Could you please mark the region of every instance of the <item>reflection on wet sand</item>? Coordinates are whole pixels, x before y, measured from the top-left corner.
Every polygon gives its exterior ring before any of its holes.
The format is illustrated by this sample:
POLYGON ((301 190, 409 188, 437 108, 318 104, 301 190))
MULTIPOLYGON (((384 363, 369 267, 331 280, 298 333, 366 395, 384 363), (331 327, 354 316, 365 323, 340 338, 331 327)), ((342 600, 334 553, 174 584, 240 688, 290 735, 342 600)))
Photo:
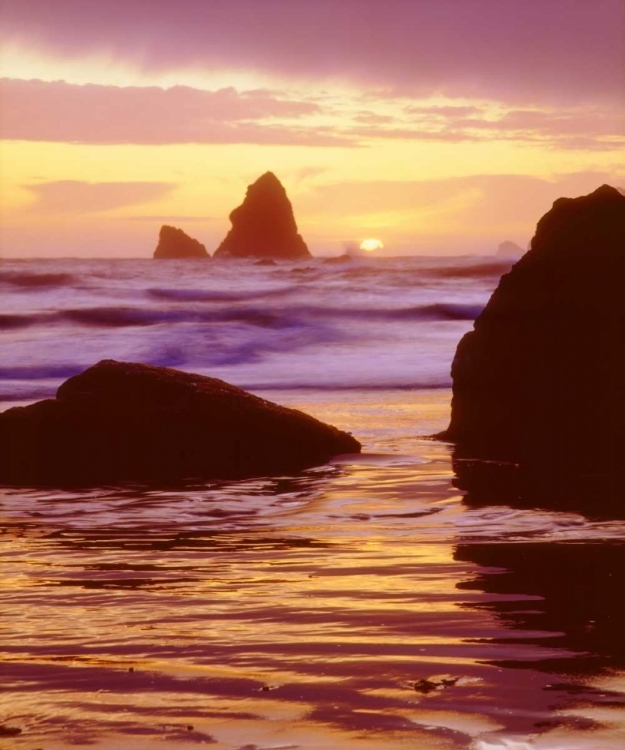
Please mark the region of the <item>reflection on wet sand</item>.
MULTIPOLYGON (((299 748, 306 750, 560 749, 613 750, 624 745, 622 694, 623 648, 619 642, 618 593, 623 584, 623 523, 490 505, 476 492, 464 502, 452 482, 451 463, 443 445, 414 439, 414 414, 406 411, 405 424, 397 418, 416 396, 399 394, 388 417, 396 427, 385 455, 378 453, 288 478, 172 488, 103 488, 92 493, 0 492, 3 570, 0 589, 5 615, 0 622, 1 662, 4 692, 0 694, 0 725, 23 730, 9 740, 16 749, 194 747, 204 742, 217 750, 299 748), (560 537, 576 544, 554 544, 560 537)), ((376 395, 357 412, 377 431, 381 419, 376 395)), ((427 394, 420 407, 446 403, 446 394, 427 394)), ((339 397, 325 408, 330 419, 344 399, 339 397)))
POLYGON ((507 462, 483 460, 456 448, 453 453, 452 463, 454 474, 453 483, 457 488, 466 492, 464 502, 471 507, 485 507, 495 505, 508 505, 516 508, 531 509, 535 508, 579 513, 589 518, 625 519, 625 504, 623 493, 625 474, 621 471, 602 469, 589 457, 586 466, 582 460, 572 463, 551 463, 547 465, 523 465, 507 462))
MULTIPOLYGON (((573 673, 593 672, 606 667, 625 668, 625 611, 621 599, 625 584, 625 544, 621 538, 610 541, 585 539, 583 534, 578 538, 563 542, 546 541, 517 543, 461 544, 456 547, 455 559, 474 563, 481 566, 473 580, 462 585, 469 590, 480 590, 487 594, 522 594, 531 597, 533 605, 519 609, 515 603, 495 599, 475 605, 492 610, 506 627, 524 631, 540 631, 552 634, 547 643, 572 651, 573 656, 556 668, 573 673)), ((593 519, 622 519, 625 515, 621 492, 617 491, 619 478, 612 474, 593 475, 568 472, 567 481, 556 470, 552 473, 515 465, 459 458, 457 451, 452 464, 455 472, 454 485, 467 491, 462 502, 472 509, 504 505, 519 509, 554 507, 560 512, 578 511, 593 519)), ((550 671, 555 666, 548 660, 543 663, 539 660, 532 666, 550 671)))
MULTIPOLYGON (((570 541, 528 541, 458 544, 453 559, 479 565, 470 579, 459 584, 459 589, 484 593, 480 600, 462 606, 493 613, 507 631, 490 640, 503 646, 501 653, 487 663, 499 668, 546 674, 550 678, 541 691, 551 695, 553 715, 536 722, 535 728, 561 731, 564 726, 575 732, 593 730, 590 747, 618 747, 623 740, 621 732, 604 738, 600 732, 623 720, 625 709, 622 671, 625 667, 625 610, 621 593, 625 588, 625 545, 622 540, 606 541, 585 541, 583 537, 570 541), (528 652, 514 647, 528 647, 528 652)), ((575 511, 595 519, 621 519, 625 514, 615 474, 584 475, 543 471, 515 465, 461 458, 457 450, 453 461, 455 486, 466 491, 463 502, 469 508, 504 506, 521 509, 555 509, 568 513, 575 511)))
POLYGON ((625 668, 625 611, 621 595, 625 588, 625 543, 548 543, 458 545, 454 559, 478 564, 481 568, 473 580, 462 585, 464 589, 481 591, 486 594, 525 595, 529 599, 519 606, 519 601, 495 598, 472 605, 494 612, 505 627, 521 631, 516 637, 518 642, 559 648, 571 652, 559 659, 539 658, 530 662, 501 661, 497 664, 572 674, 593 674, 604 668, 625 668), (539 639, 531 634, 541 632, 539 639))

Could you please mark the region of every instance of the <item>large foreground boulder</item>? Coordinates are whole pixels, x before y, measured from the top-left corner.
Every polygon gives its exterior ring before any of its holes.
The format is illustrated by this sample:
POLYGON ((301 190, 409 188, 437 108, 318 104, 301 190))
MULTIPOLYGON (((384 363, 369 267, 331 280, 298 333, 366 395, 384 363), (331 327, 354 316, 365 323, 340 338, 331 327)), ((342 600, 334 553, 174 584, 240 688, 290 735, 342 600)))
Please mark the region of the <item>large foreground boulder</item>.
POLYGON ((197 240, 187 235, 183 230, 167 225, 163 225, 160 230, 159 237, 159 241, 153 257, 157 259, 205 258, 210 257, 204 245, 197 240))
POLYGON ((252 257, 286 259, 294 260, 311 257, 303 238, 298 233, 291 204, 281 183, 273 173, 267 172, 249 186, 243 204, 231 211, 230 218, 232 228, 214 254, 214 257, 252 257))
POLYGON ((560 198, 539 222, 530 249, 503 278, 472 330, 460 341, 452 366, 453 387, 452 416, 448 430, 440 436, 457 443, 456 455, 525 460, 564 458, 574 468, 574 461, 586 455, 614 467, 625 459, 625 231, 625 196, 606 184, 589 195, 574 199, 560 198))
POLYGON ((360 444, 350 435, 298 411, 276 405, 216 379, 160 367, 104 360, 60 385, 55 398, 0 413, 0 483, 26 485, 48 484, 61 485, 99 484, 129 480, 152 481, 175 481, 196 478, 233 478, 291 473, 325 462, 338 453, 360 452, 360 444))

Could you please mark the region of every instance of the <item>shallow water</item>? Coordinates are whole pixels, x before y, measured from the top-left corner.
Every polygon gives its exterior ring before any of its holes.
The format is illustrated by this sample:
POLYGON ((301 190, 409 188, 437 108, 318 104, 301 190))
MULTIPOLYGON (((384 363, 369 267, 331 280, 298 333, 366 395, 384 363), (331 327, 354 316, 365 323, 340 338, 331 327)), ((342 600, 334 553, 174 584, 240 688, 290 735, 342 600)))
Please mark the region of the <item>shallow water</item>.
POLYGON ((424 437, 446 426, 450 391, 434 390, 299 390, 263 391, 263 396, 304 410, 354 433, 364 442, 363 456, 342 458, 298 476, 179 488, 102 488, 85 493, 3 490, 0 495, 2 583, 0 726, 22 732, 0 740, 0 747, 191 748, 203 743, 220 750, 436 748, 588 750, 625 747, 625 656, 622 595, 625 575, 625 521, 543 510, 511 503, 480 505, 479 496, 468 503, 456 486, 449 447, 424 437))

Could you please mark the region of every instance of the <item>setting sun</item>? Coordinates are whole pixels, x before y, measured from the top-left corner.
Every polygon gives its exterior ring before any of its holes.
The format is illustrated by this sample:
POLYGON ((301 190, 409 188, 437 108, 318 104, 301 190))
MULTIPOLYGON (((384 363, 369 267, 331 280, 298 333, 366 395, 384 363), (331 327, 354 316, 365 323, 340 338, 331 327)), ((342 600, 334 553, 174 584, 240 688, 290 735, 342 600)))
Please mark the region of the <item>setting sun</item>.
POLYGON ((360 245, 360 249, 369 252, 384 248, 383 243, 379 239, 373 238, 369 238, 362 241, 360 245))

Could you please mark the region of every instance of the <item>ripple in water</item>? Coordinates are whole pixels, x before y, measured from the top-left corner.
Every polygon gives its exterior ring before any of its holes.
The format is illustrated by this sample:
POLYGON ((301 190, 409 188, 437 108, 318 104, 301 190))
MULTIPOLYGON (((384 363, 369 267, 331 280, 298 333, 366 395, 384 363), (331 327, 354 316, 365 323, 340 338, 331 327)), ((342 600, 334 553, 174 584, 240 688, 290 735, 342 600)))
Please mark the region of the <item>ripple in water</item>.
POLYGON ((3 558, 1 643, 4 692, 0 698, 0 725, 12 747, 195 747, 202 743, 223 750, 295 748, 465 748, 475 750, 534 748, 618 748, 625 739, 622 589, 625 582, 625 522, 605 515, 591 519, 573 511, 551 512, 509 502, 480 503, 481 493, 459 491, 447 447, 420 437, 442 428, 447 418, 449 392, 436 390, 342 393, 285 391, 270 397, 353 431, 364 439, 366 454, 290 477, 168 488, 125 486, 84 492, 2 490, 0 497, 0 524, 3 558))

